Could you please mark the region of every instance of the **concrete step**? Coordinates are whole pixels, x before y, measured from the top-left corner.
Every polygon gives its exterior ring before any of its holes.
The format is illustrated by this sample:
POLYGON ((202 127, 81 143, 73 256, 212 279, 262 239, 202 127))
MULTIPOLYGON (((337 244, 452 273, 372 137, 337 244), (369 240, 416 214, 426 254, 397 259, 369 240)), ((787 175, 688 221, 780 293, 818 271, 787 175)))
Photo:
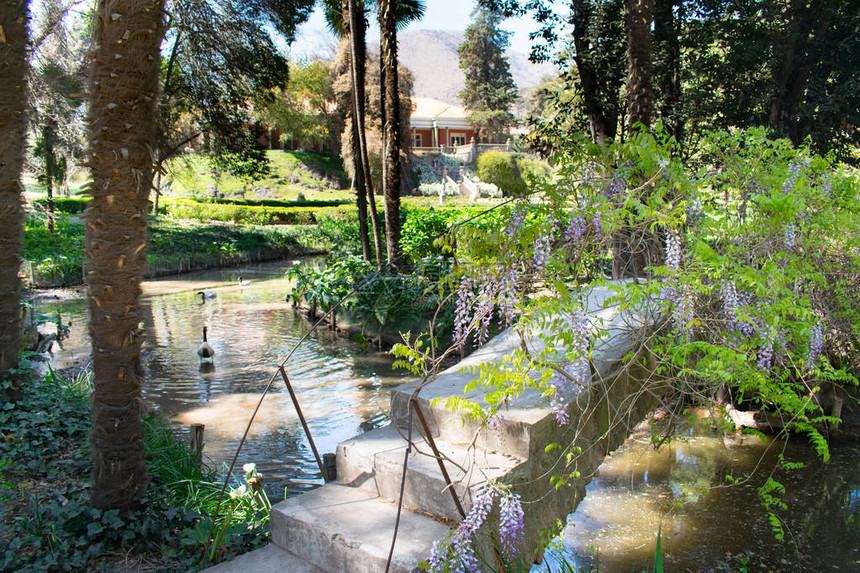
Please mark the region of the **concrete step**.
MULTIPOLYGON (((328 573, 380 573, 385 571, 395 525, 397 506, 367 491, 338 484, 327 484, 319 488, 276 504, 272 509, 271 518, 272 541, 277 546, 321 568, 328 573)), ((443 536, 448 529, 448 525, 424 515, 403 510, 390 573, 412 573, 418 571, 417 564, 429 556, 433 541, 443 536)))
MULTIPOLYGON (((361 488, 370 493, 377 493, 382 497, 396 502, 399 497, 407 442, 405 429, 399 430, 393 424, 361 435, 341 443, 337 450, 338 482, 361 488)), ((503 480, 525 461, 516 457, 477 448, 469 448, 437 440, 436 444, 445 459, 444 463, 465 513, 471 508, 473 495, 479 485, 491 479, 503 480)), ((429 446, 416 431, 413 435, 414 445, 410 455, 404 490, 404 505, 412 509, 455 521, 461 519, 438 464, 429 446)))
MULTIPOLYGON (((527 459, 540 454, 547 443, 547 436, 555 423, 547 402, 534 391, 528 390, 510 401, 494 427, 481 427, 480 421, 469 420, 445 407, 444 400, 452 396, 461 396, 484 407, 488 406, 485 389, 479 387, 467 393, 466 386, 479 376, 468 371, 489 363, 498 362, 515 351, 523 342, 513 328, 509 328, 454 366, 442 372, 429 384, 422 388, 415 400, 424 414, 433 436, 452 444, 473 444, 490 451, 502 451, 522 459, 527 459)), ((595 341, 593 356, 593 382, 612 377, 633 345, 636 331, 649 321, 629 312, 621 313, 607 302, 613 294, 612 288, 596 287, 589 291, 583 307, 592 323, 599 323, 612 337, 595 341)), ((397 426, 405 427, 408 423, 408 403, 419 383, 415 382, 405 384, 393 390, 391 396, 391 418, 397 426)), ((585 389, 572 387, 565 397, 567 403, 573 403, 585 389)), ((539 350, 543 344, 539 337, 533 336, 527 340, 527 346, 534 352, 539 350)))
POLYGON ((272 544, 271 544, 239 556, 234 559, 203 570, 201 573, 282 573, 286 572, 293 573, 325 573, 325 571, 290 553, 272 544))

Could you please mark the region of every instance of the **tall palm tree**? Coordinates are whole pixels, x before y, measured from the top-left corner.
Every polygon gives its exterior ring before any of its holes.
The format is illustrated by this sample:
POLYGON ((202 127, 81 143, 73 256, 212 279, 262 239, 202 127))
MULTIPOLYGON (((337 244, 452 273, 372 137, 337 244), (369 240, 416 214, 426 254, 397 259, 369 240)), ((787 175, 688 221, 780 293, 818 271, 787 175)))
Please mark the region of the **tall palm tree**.
MULTIPOLYGON (((365 122, 366 28, 364 4, 359 5, 358 0, 347 0, 343 3, 349 23, 342 22, 342 29, 347 30, 350 48, 350 66, 352 81, 352 144, 358 196, 359 222, 363 251, 367 242, 366 212, 362 214, 363 204, 366 198, 370 208, 370 215, 374 236, 374 243, 377 265, 382 268, 382 245, 381 234, 378 224, 377 212, 371 177, 366 138, 365 122)), ((369 261, 369 250, 365 258, 369 261)))
MULTIPOLYGON (((365 133, 366 18, 371 7, 372 0, 321 0, 326 20, 331 30, 341 37, 348 37, 350 41, 350 62, 352 78, 352 150, 355 163, 357 202, 359 214, 359 230, 362 242, 362 249, 365 260, 370 260, 367 223, 367 207, 369 203, 373 227, 375 248, 378 266, 382 267, 382 248, 381 233, 377 226, 376 206, 370 172, 365 133)), ((394 7, 395 25, 399 28, 422 18, 426 10, 425 0, 402 0, 394 7)), ((388 206, 386 202, 386 230, 389 226, 388 206)), ((377 0, 377 11, 381 13, 377 0)))
POLYGON ((21 282, 18 276, 23 246, 23 215, 20 178, 22 170, 26 140, 27 64, 27 29, 29 14, 29 0, 0 0, 0 87, 0 161, 0 294, 0 354, 0 377, 17 363, 22 339, 21 311, 20 304, 21 282))
POLYGON ((398 267, 402 252, 400 246, 400 188, 401 184, 400 169, 401 142, 400 137, 400 104, 398 78, 397 35, 397 16, 398 0, 380 0, 378 11, 381 35, 380 44, 380 64, 383 119, 382 123, 383 137, 383 193, 385 208, 387 259, 389 264, 398 267))
POLYGON ((89 260, 88 285, 94 381, 92 404, 92 479, 91 502, 95 507, 129 509, 137 505, 147 485, 141 417, 142 368, 140 354, 143 337, 139 302, 141 277, 146 258, 147 206, 153 175, 152 145, 156 137, 156 107, 159 88, 160 46, 164 32, 163 17, 164 0, 99 0, 93 40, 94 55, 89 84, 89 163, 93 180, 89 193, 93 197, 86 212, 85 249, 89 260))

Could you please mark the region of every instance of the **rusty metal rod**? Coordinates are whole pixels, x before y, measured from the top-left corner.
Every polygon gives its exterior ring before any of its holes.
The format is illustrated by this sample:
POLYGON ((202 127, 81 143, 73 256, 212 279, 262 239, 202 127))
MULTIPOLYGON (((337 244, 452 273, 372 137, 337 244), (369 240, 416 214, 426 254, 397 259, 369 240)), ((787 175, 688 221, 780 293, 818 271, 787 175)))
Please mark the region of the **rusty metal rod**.
POLYGON ((295 393, 282 364, 279 368, 280 373, 283 378, 302 426, 325 482, 329 481, 325 467, 316 447, 309 428, 303 414, 295 393))
POLYGON ((425 439, 430 446, 436 459, 446 483, 446 488, 448 489, 461 518, 465 518, 466 514, 462 506, 445 466, 441 455, 430 432, 429 428, 422 411, 417 400, 410 399, 423 429, 425 439))

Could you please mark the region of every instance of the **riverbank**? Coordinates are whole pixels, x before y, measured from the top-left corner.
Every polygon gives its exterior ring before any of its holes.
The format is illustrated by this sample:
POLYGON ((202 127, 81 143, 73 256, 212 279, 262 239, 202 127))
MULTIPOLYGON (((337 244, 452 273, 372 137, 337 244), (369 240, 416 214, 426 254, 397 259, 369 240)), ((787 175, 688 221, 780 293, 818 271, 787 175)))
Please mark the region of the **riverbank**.
MULTIPOLYGON (((332 242, 331 235, 317 225, 247 226, 217 223, 180 222, 154 218, 150 223, 147 263, 144 279, 148 279, 208 269, 232 267, 258 262, 287 259, 323 253, 330 249, 332 242)), ((24 259, 20 271, 27 288, 71 287, 84 284, 86 265, 83 251, 84 225, 66 216, 57 218, 55 233, 48 233, 43 222, 37 219, 28 220, 25 232, 24 259)))

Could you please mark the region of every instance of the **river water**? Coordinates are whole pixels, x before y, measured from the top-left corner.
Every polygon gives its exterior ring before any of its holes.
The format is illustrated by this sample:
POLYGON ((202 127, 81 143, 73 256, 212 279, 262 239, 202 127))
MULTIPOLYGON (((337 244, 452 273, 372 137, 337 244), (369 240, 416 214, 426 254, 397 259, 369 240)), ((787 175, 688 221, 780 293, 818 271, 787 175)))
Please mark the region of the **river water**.
MULTIPOLYGON (((146 339, 142 353, 147 371, 144 393, 145 403, 178 421, 185 432, 192 422, 205 424, 204 453, 214 468, 221 470, 231 461, 252 412, 277 366, 310 328, 285 299, 290 286, 283 274, 295 262, 206 271, 164 280, 144 282, 142 302, 146 339), (202 364, 196 353, 205 325, 215 354, 213 365, 202 364), (202 303, 198 291, 208 288, 215 292, 215 298, 202 303), (240 288, 238 278, 251 283, 240 288)), ((391 370, 392 357, 360 346, 357 342, 338 338, 323 328, 314 332, 298 349, 286 367, 320 454, 335 451, 337 444, 359 433, 387 423, 390 388, 403 382, 403 376, 391 370)), ((278 376, 251 428, 236 467, 253 461, 264 477, 268 493, 274 499, 315 488, 323 481, 282 379, 278 376)), ((45 296, 37 304, 39 312, 52 317, 59 313, 63 323, 71 321, 70 336, 53 349, 52 367, 63 368, 86 362, 90 354, 85 300, 63 293, 59 300, 45 296)))
MULTIPOLYGON (((657 451, 650 446, 648 431, 643 429, 604 461, 578 509, 569 516, 559 550, 533 571, 563 571, 555 554, 585 570, 598 564, 601 572, 633 572, 650 570, 659 529, 666 571, 860 571, 860 446, 855 443, 834 444, 830 462, 823 464, 800 439, 788 444, 745 435, 723 440, 702 427, 681 426, 680 439, 657 451), (770 476, 786 486, 785 509, 775 510, 785 532, 785 541, 777 542, 757 490, 770 476), (773 470, 778 456, 806 465, 797 471, 773 470), (726 488, 728 474, 742 484, 726 488)), ((276 366, 310 328, 285 300, 289 287, 283 273, 293 262, 202 272, 144 284, 145 343, 143 352, 147 373, 144 395, 148 405, 175 419, 185 430, 192 423, 206 424, 204 453, 221 473, 232 458, 261 392, 276 371, 276 366), (196 352, 205 325, 215 351, 214 366, 202 366, 196 352), (197 290, 212 288, 217 297, 202 304, 197 290), (251 284, 240 288, 238 275, 251 284)), ((320 452, 333 452, 340 441, 388 423, 389 390, 406 379, 391 369, 392 358, 320 329, 304 342, 286 366, 320 452)), ((323 482, 284 385, 278 378, 253 425, 236 467, 254 461, 263 475, 270 497, 278 499, 317 487, 323 482)), ((54 348, 52 365, 62 368, 88 361, 90 349, 86 328, 86 304, 82 297, 58 290, 59 300, 48 295, 37 303, 38 311, 71 323, 70 337, 54 348)))
POLYGON ((699 425, 681 425, 680 438, 656 451, 650 444, 650 431, 642 430, 604 461, 577 510, 569 515, 558 550, 550 553, 544 565, 532 571, 562 571, 559 555, 587 571, 590 566, 602 572, 636 572, 653 570, 657 536, 660 531, 664 566, 666 572, 793 572, 860 571, 860 445, 853 443, 833 443, 827 464, 815 455, 801 436, 788 442, 745 435, 723 439, 699 425), (787 507, 774 509, 784 532, 784 540, 778 541, 757 491, 770 477, 784 485, 786 494, 779 496, 787 507), (788 462, 803 462, 804 468, 790 470, 777 468, 779 455, 788 462), (727 475, 740 482, 730 486, 727 475))

